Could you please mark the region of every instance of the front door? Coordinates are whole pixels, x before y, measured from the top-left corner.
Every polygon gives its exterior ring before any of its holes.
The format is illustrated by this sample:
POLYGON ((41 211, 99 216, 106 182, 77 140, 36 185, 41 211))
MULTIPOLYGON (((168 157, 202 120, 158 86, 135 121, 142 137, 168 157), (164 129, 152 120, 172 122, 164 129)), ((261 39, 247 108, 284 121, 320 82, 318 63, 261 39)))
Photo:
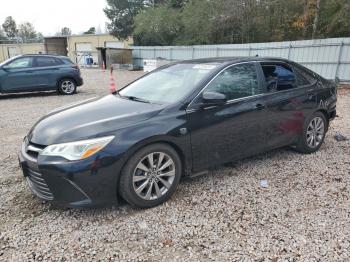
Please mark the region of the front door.
POLYGON ((260 152, 265 149, 266 144, 263 138, 264 132, 264 108, 263 101, 264 91, 261 87, 257 71, 257 65, 254 63, 242 63, 229 67, 216 76, 203 91, 219 92, 226 95, 228 101, 223 105, 207 107, 199 106, 202 102, 201 94, 192 102, 187 111, 189 122, 189 128, 191 135, 191 139, 193 162, 193 171, 200 171, 212 166, 217 165, 260 152))
POLYGON ((7 64, 3 68, 4 74, 1 78, 1 86, 3 92, 9 92, 24 91, 28 90, 33 91, 29 89, 36 86, 37 82, 33 74, 35 70, 33 67, 33 61, 32 57, 23 57, 16 59, 7 64))

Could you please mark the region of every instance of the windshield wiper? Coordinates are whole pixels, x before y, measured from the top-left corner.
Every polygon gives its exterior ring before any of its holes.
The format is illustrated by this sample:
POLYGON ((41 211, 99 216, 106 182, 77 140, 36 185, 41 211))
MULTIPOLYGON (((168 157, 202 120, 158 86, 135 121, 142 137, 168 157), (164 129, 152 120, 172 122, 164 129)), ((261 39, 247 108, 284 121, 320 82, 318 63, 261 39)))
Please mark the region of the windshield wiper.
POLYGON ((145 103, 152 103, 148 100, 144 99, 133 96, 124 96, 119 94, 120 97, 128 99, 134 101, 145 103))

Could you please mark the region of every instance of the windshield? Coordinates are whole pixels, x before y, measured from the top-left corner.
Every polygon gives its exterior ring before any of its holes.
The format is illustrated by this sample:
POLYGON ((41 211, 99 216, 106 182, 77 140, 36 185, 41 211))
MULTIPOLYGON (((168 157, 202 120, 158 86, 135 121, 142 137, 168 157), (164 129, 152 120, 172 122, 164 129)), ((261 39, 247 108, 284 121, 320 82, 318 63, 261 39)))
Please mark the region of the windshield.
POLYGON ((197 84, 207 76, 219 65, 212 63, 210 64, 176 64, 154 72, 136 81, 123 89, 119 93, 119 95, 126 97, 141 99, 147 101, 163 103, 173 103, 179 101, 191 92, 197 84))

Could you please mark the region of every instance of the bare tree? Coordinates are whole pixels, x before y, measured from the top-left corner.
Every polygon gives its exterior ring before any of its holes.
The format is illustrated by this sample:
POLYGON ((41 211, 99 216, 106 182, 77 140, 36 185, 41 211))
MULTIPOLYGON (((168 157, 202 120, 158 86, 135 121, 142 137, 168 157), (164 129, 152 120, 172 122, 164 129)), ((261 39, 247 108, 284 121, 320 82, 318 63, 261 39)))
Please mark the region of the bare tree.
POLYGON ((319 19, 320 7, 320 1, 322 0, 316 0, 316 7, 314 19, 313 24, 312 39, 314 39, 316 35, 317 31, 317 27, 319 19))

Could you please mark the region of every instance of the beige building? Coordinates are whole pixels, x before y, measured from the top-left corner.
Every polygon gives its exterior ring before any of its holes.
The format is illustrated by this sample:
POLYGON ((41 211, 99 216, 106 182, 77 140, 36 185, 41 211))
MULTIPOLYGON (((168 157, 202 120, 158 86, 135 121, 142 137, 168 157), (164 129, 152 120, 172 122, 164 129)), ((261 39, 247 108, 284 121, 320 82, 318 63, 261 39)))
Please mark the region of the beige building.
POLYGON ((63 55, 69 56, 72 61, 82 66, 97 66, 100 64, 99 57, 97 48, 128 48, 133 43, 131 39, 126 41, 122 41, 108 34, 93 34, 89 35, 76 35, 68 36, 46 37, 44 43, 22 44, 0 44, 0 62, 16 55, 25 54, 32 54, 45 53, 63 55))
POLYGON ((45 48, 43 43, 29 43, 27 44, 0 44, 0 63, 14 56, 22 54, 32 54, 45 53, 45 48))
POLYGON ((122 41, 108 34, 101 34, 97 35, 96 34, 92 35, 74 35, 58 39, 58 37, 54 38, 45 38, 45 47, 47 53, 58 53, 69 56, 71 59, 73 61, 81 66, 87 66, 96 67, 101 63, 99 55, 98 48, 128 48, 131 43, 132 45, 132 40, 122 41), (57 52, 60 50, 55 51, 53 47, 58 47, 61 51, 62 45, 66 45, 67 53, 63 53, 57 52), (49 40, 57 41, 50 46, 49 40), (61 41, 60 45, 56 42, 61 41))

